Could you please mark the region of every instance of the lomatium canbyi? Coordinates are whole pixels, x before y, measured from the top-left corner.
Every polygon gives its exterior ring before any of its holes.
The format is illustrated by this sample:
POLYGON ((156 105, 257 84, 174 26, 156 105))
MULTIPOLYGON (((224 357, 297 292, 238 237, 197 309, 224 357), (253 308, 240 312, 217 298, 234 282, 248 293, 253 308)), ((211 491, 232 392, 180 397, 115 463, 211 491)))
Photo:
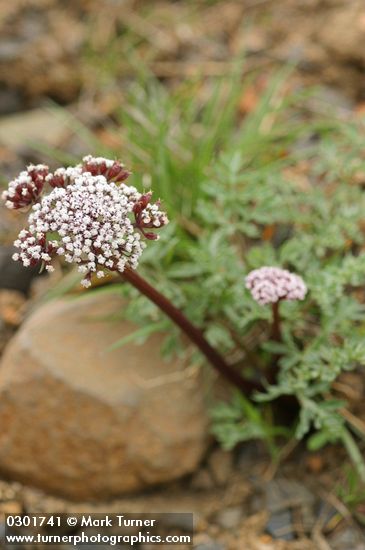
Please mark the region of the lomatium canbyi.
POLYGON ((28 227, 20 232, 14 244, 17 250, 12 258, 25 266, 43 265, 47 271, 53 271, 52 259, 57 256, 63 257, 66 262, 75 264, 83 275, 82 284, 86 287, 91 286, 91 276, 104 277, 106 270, 117 272, 153 302, 179 326, 198 347, 212 365, 232 383, 247 394, 261 385, 244 379, 235 369, 228 365, 222 356, 209 344, 200 330, 196 327, 162 294, 136 273, 139 260, 146 245, 146 240, 158 239, 157 231, 168 223, 167 215, 163 212, 159 201, 152 203, 152 192, 141 193, 134 187, 124 183, 130 174, 121 162, 99 157, 93 157, 89 155, 79 164, 73 167, 57 169, 53 174, 45 164, 30 166, 11 182, 2 196, 8 208, 29 211, 28 227))
MULTIPOLYGON (((271 304, 272 312, 271 339, 277 342, 281 342, 282 338, 281 327, 281 322, 279 306, 281 301, 304 300, 307 292, 307 288, 302 278, 298 275, 287 270, 271 266, 264 266, 249 273, 246 278, 246 288, 250 291, 253 298, 256 302, 263 306, 271 304)), ((269 382, 274 383, 278 372, 278 363, 280 359, 280 355, 273 356, 272 368, 267 378, 269 382)))

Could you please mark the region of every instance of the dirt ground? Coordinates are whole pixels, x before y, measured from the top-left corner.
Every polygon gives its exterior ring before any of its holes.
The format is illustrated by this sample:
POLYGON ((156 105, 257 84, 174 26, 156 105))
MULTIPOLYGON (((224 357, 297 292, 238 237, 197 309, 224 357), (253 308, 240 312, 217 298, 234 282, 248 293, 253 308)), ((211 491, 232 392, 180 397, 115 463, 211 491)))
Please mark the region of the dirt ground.
POLYGON ((133 75, 133 66, 138 59, 144 61, 160 79, 181 79, 196 73, 207 75, 224 74, 235 55, 246 55, 246 70, 268 71, 275 64, 292 63, 296 65, 299 73, 306 82, 330 85, 336 87, 354 100, 361 102, 365 97, 364 69, 365 65, 365 7, 362 0, 251 0, 215 2, 204 1, 148 2, 132 0, 119 1, 113 0, 78 0, 74 2, 59 0, 16 0, 0 4, 0 22, 1 26, 0 53, 1 112, 22 110, 37 103, 46 96, 66 104, 86 95, 115 93, 114 85, 133 75), (100 74, 111 77, 101 87, 100 74))
MULTIPOLYGON (((142 494, 107 503, 73 503, 48 496, 37 490, 4 481, 0 482, 1 511, 7 513, 58 513, 65 512, 69 514, 86 513, 92 514, 105 513, 159 513, 169 511, 194 513, 194 548, 204 550, 308 550, 312 549, 361 550, 364 546, 364 536, 355 519, 333 491, 336 475, 341 475, 340 466, 330 453, 318 455, 308 454, 302 449, 291 449, 290 455, 277 470, 268 459, 260 446, 251 443, 233 454, 213 448, 199 471, 182 481, 142 494)), ((179 534, 190 533, 189 527, 178 522, 163 525, 163 534, 179 534)), ((142 545, 140 550, 149 550, 152 546, 142 545)), ((173 546, 182 549, 186 547, 173 546)))

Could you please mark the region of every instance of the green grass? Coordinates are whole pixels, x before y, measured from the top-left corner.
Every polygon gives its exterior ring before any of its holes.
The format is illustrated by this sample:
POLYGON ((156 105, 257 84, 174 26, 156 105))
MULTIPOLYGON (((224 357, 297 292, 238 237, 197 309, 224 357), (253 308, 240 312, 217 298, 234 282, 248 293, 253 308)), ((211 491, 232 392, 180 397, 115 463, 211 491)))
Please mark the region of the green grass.
MULTIPOLYGON (((244 118, 238 112, 239 101, 252 79, 242 80, 243 61, 237 61, 233 70, 223 78, 197 78, 181 84, 173 89, 169 89, 146 71, 140 70, 139 78, 129 86, 123 103, 106 126, 110 136, 116 135, 123 144, 123 149, 107 147, 97 139, 95 135, 65 110, 54 107, 63 123, 67 123, 88 147, 90 153, 119 158, 133 170, 133 176, 129 181, 141 189, 152 188, 155 196, 162 199, 171 219, 178 220, 188 233, 194 233, 194 213, 197 203, 204 193, 203 188, 210 175, 211 168, 222 153, 244 157, 247 168, 267 170, 280 159, 280 155, 303 129, 295 121, 291 122, 281 114, 299 99, 300 93, 285 97, 284 90, 289 70, 284 70, 273 77, 266 90, 262 94, 254 111, 244 118)), ((78 160, 69 153, 40 145, 39 150, 63 163, 70 163, 78 160)))

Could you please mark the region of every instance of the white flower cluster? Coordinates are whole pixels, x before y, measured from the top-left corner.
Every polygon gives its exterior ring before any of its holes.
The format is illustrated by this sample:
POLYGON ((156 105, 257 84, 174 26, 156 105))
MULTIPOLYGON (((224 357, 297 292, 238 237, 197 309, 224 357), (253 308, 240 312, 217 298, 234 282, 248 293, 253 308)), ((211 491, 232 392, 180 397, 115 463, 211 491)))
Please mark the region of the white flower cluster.
POLYGON ((41 193, 42 192, 45 179, 48 173, 48 166, 41 164, 28 166, 26 170, 21 172, 18 177, 9 183, 7 190, 2 193, 2 198, 5 202, 6 207, 10 209, 18 209, 27 207, 36 201, 41 193))
POLYGON ((307 288, 302 278, 295 274, 283 269, 275 267, 260 267, 262 268, 251 271, 246 278, 246 288, 250 290, 253 298, 261 305, 278 302, 280 300, 303 300, 307 292, 307 288))
MULTIPOLYGON (((157 228, 168 223, 167 215, 161 211, 158 203, 150 204, 151 194, 140 194, 135 187, 109 180, 103 175, 94 175, 86 171, 82 164, 72 168, 60 169, 46 178, 53 188, 49 194, 42 197, 40 201, 33 205, 29 218, 29 228, 21 232, 14 244, 19 250, 12 258, 28 266, 42 261, 48 271, 52 271, 51 260, 54 255, 63 256, 66 262, 77 264, 79 271, 85 275, 82 284, 86 287, 90 286, 91 274, 96 273, 97 277, 104 277, 104 269, 115 270, 121 272, 127 267, 135 269, 145 246, 141 236, 151 239, 158 238, 154 233, 145 233, 145 227, 157 228), (51 240, 46 239, 51 233, 51 240)), ((95 166, 99 163, 108 170, 121 177, 121 164, 107 159, 95 159, 87 156, 87 161, 95 166)))

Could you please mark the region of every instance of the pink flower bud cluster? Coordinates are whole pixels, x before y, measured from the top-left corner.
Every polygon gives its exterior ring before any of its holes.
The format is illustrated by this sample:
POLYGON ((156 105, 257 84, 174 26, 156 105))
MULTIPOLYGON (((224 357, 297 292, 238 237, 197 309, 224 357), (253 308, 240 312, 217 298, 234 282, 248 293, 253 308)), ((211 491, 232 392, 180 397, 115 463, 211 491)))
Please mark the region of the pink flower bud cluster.
POLYGON ((124 166, 122 163, 101 157, 93 157, 89 155, 83 158, 82 171, 88 172, 94 175, 103 175, 109 181, 119 182, 120 183, 125 181, 129 177, 130 173, 124 166))
POLYGON ((155 239, 159 237, 152 231, 146 232, 146 228, 157 229, 169 223, 166 214, 160 210, 160 203, 151 204, 151 193, 141 194, 137 189, 122 182, 127 172, 119 162, 87 156, 81 164, 71 168, 60 168, 52 174, 47 173, 45 180, 51 187, 50 193, 41 197, 32 207, 28 220, 29 224, 28 229, 22 230, 14 244, 19 251, 12 258, 30 267, 42 261, 47 271, 53 271, 51 262, 54 255, 62 256, 66 262, 77 264, 79 272, 84 273, 83 286, 90 286, 90 280, 93 273, 100 277, 105 276, 105 269, 122 272, 126 267, 135 269, 145 246, 142 238, 155 239))
POLYGON ((9 183, 7 190, 2 193, 2 198, 9 209, 18 209, 25 208, 36 202, 42 193, 46 178, 49 172, 48 166, 40 164, 35 166, 33 165, 28 166, 26 170, 21 172, 18 177, 9 183))
POLYGON ((130 173, 121 162, 101 157, 93 157, 90 155, 84 157, 81 164, 71 168, 66 168, 62 167, 56 170, 53 174, 49 174, 46 179, 47 183, 52 187, 66 187, 75 176, 75 170, 78 170, 80 174, 83 173, 89 173, 94 176, 103 175, 107 181, 113 181, 116 183, 122 183, 129 177, 130 173))
POLYGON ((303 300, 307 292, 307 288, 302 278, 295 274, 283 269, 275 267, 261 267, 261 268, 251 271, 246 278, 246 288, 250 290, 253 298, 261 305, 278 302, 280 300, 303 300))

